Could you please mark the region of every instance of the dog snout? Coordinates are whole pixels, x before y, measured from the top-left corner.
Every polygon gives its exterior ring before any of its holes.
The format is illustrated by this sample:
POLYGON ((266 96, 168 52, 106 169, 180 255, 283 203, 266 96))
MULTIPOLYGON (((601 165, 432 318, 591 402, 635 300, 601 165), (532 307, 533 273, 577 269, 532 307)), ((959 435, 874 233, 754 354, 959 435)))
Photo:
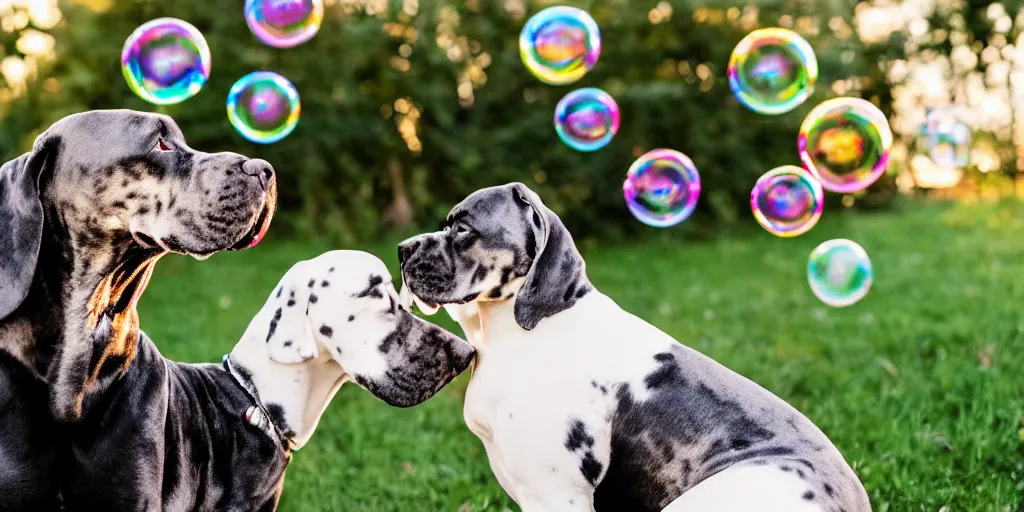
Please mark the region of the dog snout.
POLYGON ((261 159, 249 159, 242 164, 242 171, 249 176, 256 177, 264 189, 268 188, 269 183, 274 180, 275 176, 274 170, 270 163, 261 159))
POLYGON ((410 260, 413 255, 422 243, 416 239, 410 239, 402 242, 398 245, 398 257, 400 266, 403 265, 410 260))

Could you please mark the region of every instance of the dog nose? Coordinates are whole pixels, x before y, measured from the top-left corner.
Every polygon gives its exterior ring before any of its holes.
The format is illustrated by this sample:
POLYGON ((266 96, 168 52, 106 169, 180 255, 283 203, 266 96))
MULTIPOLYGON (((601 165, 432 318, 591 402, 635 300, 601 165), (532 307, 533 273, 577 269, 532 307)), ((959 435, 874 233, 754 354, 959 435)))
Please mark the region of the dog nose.
POLYGON ((421 244, 419 240, 408 240, 398 244, 398 257, 400 265, 404 265, 407 260, 414 254, 421 244))
POLYGON ((249 159, 242 164, 242 169, 245 174, 258 178, 261 184, 265 188, 274 178, 274 170, 270 163, 264 160, 258 159, 249 159))

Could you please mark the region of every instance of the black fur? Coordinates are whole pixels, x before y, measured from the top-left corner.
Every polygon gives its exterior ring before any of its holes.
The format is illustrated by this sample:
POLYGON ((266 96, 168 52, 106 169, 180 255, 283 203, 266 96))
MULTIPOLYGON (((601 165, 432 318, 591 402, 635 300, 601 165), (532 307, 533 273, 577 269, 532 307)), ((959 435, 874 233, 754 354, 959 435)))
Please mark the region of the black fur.
POLYGON ((191 365, 165 360, 149 338, 141 336, 138 353, 126 373, 100 391, 87 395, 83 420, 68 431, 68 449, 61 451, 60 478, 66 511, 167 509, 171 505, 180 510, 274 511, 291 454, 267 434, 246 421, 245 413, 254 402, 222 366, 210 364, 191 365))

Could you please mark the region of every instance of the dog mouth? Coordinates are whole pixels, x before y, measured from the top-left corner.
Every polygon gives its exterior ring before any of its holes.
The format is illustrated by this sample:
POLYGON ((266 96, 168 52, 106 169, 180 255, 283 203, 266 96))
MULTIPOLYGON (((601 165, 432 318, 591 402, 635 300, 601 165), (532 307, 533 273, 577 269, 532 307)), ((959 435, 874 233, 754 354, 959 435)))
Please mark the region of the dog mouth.
POLYGON ((440 305, 432 301, 422 298, 415 293, 410 285, 403 279, 402 287, 399 293, 400 303, 406 309, 411 310, 412 305, 415 304, 421 312, 428 316, 435 314, 440 309, 440 305))
POLYGON ((242 238, 228 249, 234 251, 247 249, 253 247, 263 240, 270 226, 276 207, 276 181, 272 181, 268 187, 265 202, 252 227, 242 238))

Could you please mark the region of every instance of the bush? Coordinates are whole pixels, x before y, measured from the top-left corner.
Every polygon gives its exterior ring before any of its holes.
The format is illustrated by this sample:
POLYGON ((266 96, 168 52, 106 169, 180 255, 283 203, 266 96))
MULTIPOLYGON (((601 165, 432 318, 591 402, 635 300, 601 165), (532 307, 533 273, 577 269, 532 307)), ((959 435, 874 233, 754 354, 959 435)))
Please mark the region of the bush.
MULTIPOLYGON (((719 228, 749 217, 749 190, 759 175, 777 165, 796 164, 796 133, 810 107, 831 95, 832 81, 859 73, 878 73, 855 37, 839 38, 827 26, 832 14, 819 6, 807 13, 797 1, 766 1, 758 8, 717 1, 701 8, 688 0, 656 3, 615 0, 567 2, 587 9, 599 23, 604 43, 599 63, 591 73, 572 86, 546 86, 527 73, 518 55, 518 34, 527 17, 549 4, 534 1, 521 10, 514 1, 447 1, 392 2, 381 14, 368 7, 330 1, 321 31, 312 41, 285 51, 263 45, 248 30, 238 5, 212 9, 208 0, 115 1, 98 13, 79 6, 65 6, 66 22, 56 29, 58 56, 28 93, 6 106, 0 132, 0 148, 7 159, 24 150, 46 125, 68 113, 97 108, 128 108, 163 112, 177 119, 192 146, 206 150, 231 150, 269 160, 279 172, 282 213, 274 231, 327 235, 344 244, 366 239, 392 227, 432 227, 453 204, 477 188, 520 180, 536 190, 578 236, 623 237, 674 236, 684 233, 712 234, 719 228), (781 116, 761 116, 736 102, 726 82, 726 65, 733 46, 752 28, 778 24, 783 12, 800 27, 802 16, 811 15, 823 32, 809 38, 817 50, 821 73, 815 95, 799 109, 781 116), (160 16, 182 17, 206 35, 213 55, 213 74, 201 94, 179 105, 157 108, 132 95, 118 67, 123 40, 141 23, 160 16), (627 168, 638 155, 661 146, 688 153, 702 174, 703 192, 694 220, 667 231, 647 228, 631 218, 622 199, 621 184, 627 168), (289 78, 300 91, 303 113, 297 129, 285 140, 266 146, 246 142, 226 120, 224 102, 228 89, 239 77, 258 69, 274 70, 289 78), (615 96, 623 116, 620 131, 610 145, 594 153, 574 152, 558 140, 551 125, 554 106, 567 91, 584 86, 600 87, 615 96)), ((888 198, 892 183, 875 186, 888 198)), ((840 13, 851 24, 852 8, 840 13)), ((875 85, 884 95, 884 80, 875 85)))

